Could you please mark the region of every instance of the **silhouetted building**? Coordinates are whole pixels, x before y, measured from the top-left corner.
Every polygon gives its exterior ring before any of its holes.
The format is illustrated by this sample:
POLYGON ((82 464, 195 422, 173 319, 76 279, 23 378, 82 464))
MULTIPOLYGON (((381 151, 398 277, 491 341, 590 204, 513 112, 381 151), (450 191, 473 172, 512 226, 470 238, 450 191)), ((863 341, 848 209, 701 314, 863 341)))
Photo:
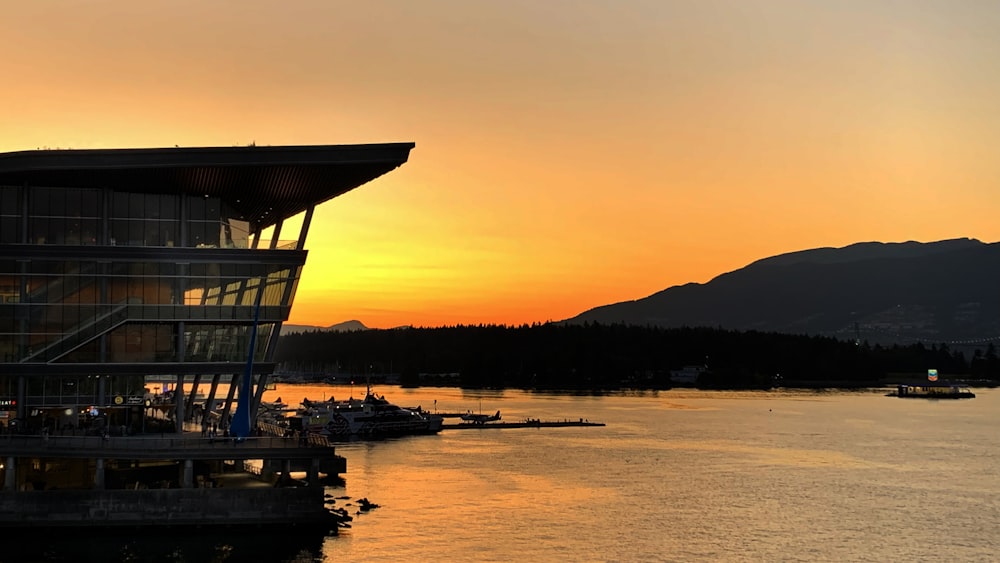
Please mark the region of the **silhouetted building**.
MULTIPOLYGON (((0 423, 16 420, 24 430, 75 425, 89 413, 100 413, 114 427, 139 426, 147 399, 144 395, 147 376, 171 382, 173 387, 210 385, 211 399, 229 405, 234 397, 213 397, 220 381, 239 377, 245 367, 255 310, 259 312, 259 331, 253 367, 257 402, 274 367, 272 357, 281 325, 288 318, 307 253, 304 246, 315 206, 384 174, 406 162, 413 143, 363 145, 22 151, 0 155, 0 423), (301 229, 289 234, 282 230, 283 221, 302 213, 301 229)), ((191 395, 176 394, 171 407, 178 427, 192 413, 191 395)))

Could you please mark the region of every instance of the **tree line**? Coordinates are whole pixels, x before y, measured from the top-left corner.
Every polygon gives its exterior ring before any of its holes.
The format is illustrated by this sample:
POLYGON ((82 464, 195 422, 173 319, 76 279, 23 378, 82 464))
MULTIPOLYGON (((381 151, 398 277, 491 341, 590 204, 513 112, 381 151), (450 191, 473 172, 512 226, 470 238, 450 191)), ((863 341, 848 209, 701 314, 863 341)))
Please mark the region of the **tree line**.
POLYGON ((444 384, 475 388, 556 388, 563 389, 672 388, 671 371, 697 365, 701 373, 695 385, 702 388, 768 388, 776 386, 807 386, 856 387, 880 384, 892 378, 915 379, 935 367, 944 379, 976 380, 985 383, 1000 383, 1000 361, 993 343, 969 356, 944 344, 876 345, 827 337, 702 327, 670 328, 616 324, 587 323, 579 325, 548 323, 516 326, 494 325, 466 325, 432 328, 373 329, 344 332, 314 331, 281 336, 275 358, 281 371, 359 378, 395 376, 401 384, 410 386, 444 384))

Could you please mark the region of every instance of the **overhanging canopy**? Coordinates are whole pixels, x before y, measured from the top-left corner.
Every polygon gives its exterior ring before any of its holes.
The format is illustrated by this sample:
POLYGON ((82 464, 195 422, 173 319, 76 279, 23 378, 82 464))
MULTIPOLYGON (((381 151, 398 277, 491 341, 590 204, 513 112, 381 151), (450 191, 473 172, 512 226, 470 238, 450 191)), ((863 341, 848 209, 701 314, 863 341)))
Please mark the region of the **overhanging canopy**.
POLYGON ((0 185, 25 185, 31 187, 64 187, 107 188, 118 191, 202 195, 219 198, 235 209, 253 229, 267 227, 366 183, 404 164, 415 143, 388 143, 388 144, 120 149, 41 150, 0 153, 0 185))

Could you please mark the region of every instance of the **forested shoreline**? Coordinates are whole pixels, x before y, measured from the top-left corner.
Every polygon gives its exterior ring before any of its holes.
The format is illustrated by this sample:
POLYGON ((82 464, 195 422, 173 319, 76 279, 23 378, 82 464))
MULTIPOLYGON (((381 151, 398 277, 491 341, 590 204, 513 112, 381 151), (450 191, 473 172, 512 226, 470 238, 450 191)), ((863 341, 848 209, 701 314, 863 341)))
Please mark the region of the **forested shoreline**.
POLYGON ((1000 383, 1000 359, 992 342, 970 352, 954 350, 944 343, 883 346, 826 337, 708 328, 663 328, 614 324, 567 325, 547 323, 517 326, 487 325, 427 328, 371 329, 345 332, 315 331, 282 336, 274 358, 283 372, 347 378, 390 377, 407 386, 448 384, 472 388, 524 388, 596 389, 637 388, 663 389, 678 386, 671 382, 671 371, 697 365, 702 372, 694 385, 700 388, 753 389, 779 386, 860 387, 882 384, 891 379, 912 379, 935 367, 943 377, 986 385, 1000 383))

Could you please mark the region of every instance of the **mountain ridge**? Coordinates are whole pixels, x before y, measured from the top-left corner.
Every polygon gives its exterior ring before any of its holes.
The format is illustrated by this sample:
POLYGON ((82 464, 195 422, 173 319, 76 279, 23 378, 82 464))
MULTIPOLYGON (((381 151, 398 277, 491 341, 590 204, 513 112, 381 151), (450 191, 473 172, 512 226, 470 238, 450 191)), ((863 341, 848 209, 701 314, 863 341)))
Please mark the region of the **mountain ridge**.
POLYGON ((928 243, 909 241, 901 243, 862 242, 839 248, 828 247, 787 253, 757 260, 738 270, 722 274, 703 284, 691 283, 670 287, 643 298, 595 307, 560 323, 579 324, 587 322, 635 324, 665 327, 700 326, 857 338, 878 342, 944 342, 1000 335, 1000 297, 995 289, 1000 283, 1000 243, 984 243, 976 239, 960 238, 928 243))

